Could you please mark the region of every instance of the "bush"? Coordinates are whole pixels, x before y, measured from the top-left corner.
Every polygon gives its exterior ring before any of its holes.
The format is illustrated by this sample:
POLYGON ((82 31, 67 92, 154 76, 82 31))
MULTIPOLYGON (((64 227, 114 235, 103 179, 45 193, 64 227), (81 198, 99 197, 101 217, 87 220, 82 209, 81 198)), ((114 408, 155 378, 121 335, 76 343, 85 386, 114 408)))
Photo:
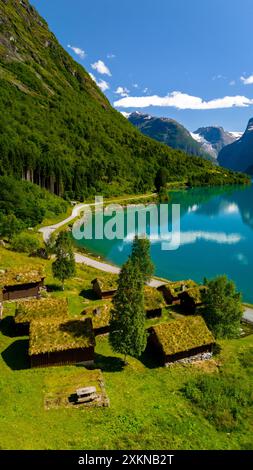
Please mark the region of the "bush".
POLYGON ((12 250, 19 252, 23 252, 28 254, 31 255, 36 253, 40 247, 40 244, 38 240, 34 235, 26 233, 19 233, 21 234, 15 236, 12 241, 11 246, 12 250))
POLYGON ((242 296, 236 289, 234 282, 229 280, 226 276, 219 276, 211 281, 205 281, 207 288, 203 295, 204 308, 203 315, 208 327, 213 333, 216 338, 230 338, 239 337, 240 333, 240 325, 243 313, 242 302, 242 296))
POLYGON ((191 401, 195 406, 199 408, 207 420, 215 426, 218 431, 230 432, 240 426, 243 421, 244 414, 244 410, 248 407, 253 405, 253 393, 249 381, 243 377, 236 377, 231 374, 222 374, 214 376, 204 375, 196 379, 190 381, 183 390, 185 397, 191 401))

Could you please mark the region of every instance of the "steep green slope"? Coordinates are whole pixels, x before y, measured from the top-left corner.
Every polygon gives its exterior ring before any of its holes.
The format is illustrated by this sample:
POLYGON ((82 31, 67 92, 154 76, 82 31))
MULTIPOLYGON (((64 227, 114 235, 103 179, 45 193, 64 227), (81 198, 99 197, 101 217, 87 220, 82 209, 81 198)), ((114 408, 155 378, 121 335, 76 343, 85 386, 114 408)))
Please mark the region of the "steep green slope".
POLYGON ((236 171, 242 171, 246 172, 251 175, 253 175, 253 118, 251 118, 248 123, 247 127, 244 133, 240 139, 233 143, 223 148, 219 154, 218 158, 220 165, 232 169, 236 171))
POLYGON ((200 159, 187 157, 184 153, 170 149, 143 136, 122 116, 112 107, 85 70, 71 58, 48 29, 47 25, 27 0, 0 0, 0 111, 1 115, 0 128, 0 174, 12 174, 18 178, 24 177, 56 193, 78 198, 100 191, 106 195, 133 192, 142 192, 152 189, 156 171, 162 165, 169 169, 170 179, 199 184, 218 184, 239 182, 244 180, 227 170, 213 169, 211 164, 200 159))
POLYGON ((0 237, 1 235, 1 223, 2 217, 13 215, 21 222, 23 228, 34 226, 42 222, 45 217, 55 216, 66 212, 68 206, 67 202, 32 183, 25 181, 16 181, 13 177, 5 176, 0 176, 0 237))

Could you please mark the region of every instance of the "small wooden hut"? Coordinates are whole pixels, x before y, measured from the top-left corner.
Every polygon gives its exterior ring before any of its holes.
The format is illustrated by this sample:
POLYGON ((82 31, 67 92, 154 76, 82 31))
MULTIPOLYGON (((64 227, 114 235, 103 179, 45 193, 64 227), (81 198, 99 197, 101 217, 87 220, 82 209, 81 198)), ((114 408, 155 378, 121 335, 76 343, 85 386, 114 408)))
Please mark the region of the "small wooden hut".
POLYGON ((66 365, 79 363, 87 366, 94 364, 94 358, 95 338, 91 318, 83 320, 70 320, 64 321, 56 320, 48 322, 44 320, 30 322, 30 330, 29 353, 32 368, 66 365))
POLYGON ((185 312, 189 313, 190 314, 194 314, 196 311, 197 307, 201 306, 203 302, 203 294, 206 290, 206 286, 197 286, 188 289, 180 294, 179 296, 180 300, 180 304, 185 312))
POLYGON ((26 301, 19 302, 16 304, 16 308, 14 320, 15 320, 16 330, 17 334, 22 335, 29 335, 29 326, 32 321, 37 320, 65 319, 68 318, 68 303, 67 299, 49 298, 44 298, 40 299, 34 299, 26 301))
POLYGON ((112 303, 110 302, 99 306, 86 308, 82 313, 82 315, 85 315, 85 318, 91 318, 95 335, 95 336, 109 333, 110 329, 109 327, 110 317, 110 312, 112 307, 112 303))
POLYGON ((144 303, 145 307, 146 315, 148 319, 161 317, 162 315, 162 310, 165 306, 165 302, 162 293, 155 288, 149 286, 145 286, 144 291, 144 303))
POLYGON ((103 279, 97 278, 92 281, 92 287, 94 292, 98 298, 99 299, 111 299, 114 295, 116 293, 117 287, 117 281, 118 277, 115 275, 108 275, 103 279))
POLYGON ((203 354, 212 352, 215 340, 212 334, 207 327, 203 318, 199 316, 190 316, 155 326, 151 328, 150 327, 149 346, 157 354, 163 365, 167 365, 183 359, 189 358, 203 354))
POLYGON ((1 272, 0 277, 0 301, 7 301, 25 298, 39 297, 41 288, 43 288, 45 276, 43 274, 43 269, 37 269, 26 267, 27 268, 15 269, 8 269, 1 272))
MULTIPOLYGON (((86 318, 91 318, 92 320, 95 335, 100 335, 109 333, 110 330, 109 326, 110 318, 110 314, 112 307, 112 302, 108 302, 101 305, 94 307, 89 307, 85 309, 82 313, 86 318)), ((144 302, 146 313, 147 318, 154 318, 162 316, 162 310, 165 305, 165 303, 161 292, 158 292, 156 288, 145 286, 144 293, 144 302)))
POLYGON ((187 291, 188 289, 196 287, 197 285, 194 281, 190 280, 185 280, 187 281, 182 281, 170 282, 159 287, 158 289, 163 295, 165 300, 168 305, 180 305, 181 301, 180 300, 180 296, 182 293, 187 291))

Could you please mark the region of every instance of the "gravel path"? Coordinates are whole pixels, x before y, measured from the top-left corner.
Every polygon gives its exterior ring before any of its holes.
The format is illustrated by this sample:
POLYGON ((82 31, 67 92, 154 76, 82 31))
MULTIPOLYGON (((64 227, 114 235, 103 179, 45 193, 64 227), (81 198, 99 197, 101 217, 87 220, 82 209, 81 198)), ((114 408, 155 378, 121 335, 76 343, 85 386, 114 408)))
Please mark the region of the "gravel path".
MULTIPOLYGON (((47 242, 54 231, 63 226, 69 223, 77 217, 80 213, 82 211, 88 206, 94 206, 97 204, 93 203, 94 204, 79 204, 74 207, 71 215, 67 218, 60 222, 50 226, 42 227, 39 231, 43 236, 44 241, 47 242)), ((116 266, 110 265, 110 264, 93 259, 78 253, 75 253, 75 259, 77 263, 83 264, 108 273, 119 274, 120 268, 116 266)), ((162 285, 164 285, 164 281, 161 281, 156 279, 152 279, 149 284, 152 287, 156 288, 162 285)), ((123 200, 131 200, 134 198, 127 198, 123 200)))
MULTIPOLYGON (((60 222, 50 226, 46 226, 39 229, 39 232, 42 233, 44 241, 47 242, 54 231, 75 219, 80 213, 83 210, 89 205, 85 204, 78 204, 73 208, 71 216, 65 219, 60 222)), ((94 206, 96 204, 89 204, 94 206)))
MULTIPOLYGON (((120 272, 120 268, 116 266, 111 265, 104 262, 101 262, 78 253, 75 253, 75 259, 77 263, 83 264, 108 273, 118 274, 120 272)), ((43 234, 43 238, 45 242, 49 239, 51 235, 54 231, 75 219, 80 213, 83 210, 88 206, 87 204, 77 204, 73 209, 71 216, 56 224, 51 226, 43 227, 38 231, 43 234)), ((244 312, 243 319, 249 323, 253 324, 253 309, 247 307, 244 312)), ((151 286, 157 288, 164 284, 164 282, 156 279, 152 279, 149 284, 151 286)), ((95 203, 89 205, 95 207, 95 203)))
POLYGON ((253 308, 246 307, 244 312, 243 319, 247 322, 253 324, 253 308))

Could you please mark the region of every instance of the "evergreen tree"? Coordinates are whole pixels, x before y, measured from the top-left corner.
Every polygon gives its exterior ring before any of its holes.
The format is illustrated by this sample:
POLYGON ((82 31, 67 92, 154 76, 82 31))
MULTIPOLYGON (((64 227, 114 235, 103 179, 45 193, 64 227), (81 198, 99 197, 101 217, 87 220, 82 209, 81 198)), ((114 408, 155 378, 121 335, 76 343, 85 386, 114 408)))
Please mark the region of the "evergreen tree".
POLYGON ((133 242, 131 258, 133 262, 138 268, 142 274, 144 283, 149 281, 154 272, 154 265, 152 262, 150 255, 150 241, 146 238, 140 238, 136 235, 133 242))
POLYGON ((237 292, 235 284, 224 275, 205 282, 207 289, 203 297, 204 303, 204 313, 203 315, 208 326, 214 334, 216 338, 232 338, 239 335, 241 318, 243 313, 242 305, 241 294, 237 292))
POLYGON ((161 188, 165 188, 167 184, 169 175, 168 172, 167 168, 163 167, 160 167, 157 172, 156 174, 155 181, 155 185, 157 193, 159 193, 161 189, 161 188))
POLYGON ((139 357, 146 348, 147 340, 147 335, 145 327, 145 321, 146 317, 144 305, 143 277, 137 266, 130 259, 123 265, 118 282, 118 288, 113 300, 113 308, 111 313, 110 328, 110 343, 114 351, 123 354, 126 362, 126 356, 130 355, 134 357, 139 357))
POLYGON ((170 198, 169 197, 168 191, 166 187, 161 187, 159 192, 158 195, 158 199, 160 204, 164 204, 168 203, 170 198))
POLYGON ((62 282, 62 288, 64 291, 64 284, 65 280, 69 279, 74 276, 76 271, 75 266, 75 261, 74 254, 72 249, 72 245, 69 233, 67 232, 60 232, 57 238, 55 245, 55 249, 56 259, 52 265, 53 276, 58 279, 62 282))

